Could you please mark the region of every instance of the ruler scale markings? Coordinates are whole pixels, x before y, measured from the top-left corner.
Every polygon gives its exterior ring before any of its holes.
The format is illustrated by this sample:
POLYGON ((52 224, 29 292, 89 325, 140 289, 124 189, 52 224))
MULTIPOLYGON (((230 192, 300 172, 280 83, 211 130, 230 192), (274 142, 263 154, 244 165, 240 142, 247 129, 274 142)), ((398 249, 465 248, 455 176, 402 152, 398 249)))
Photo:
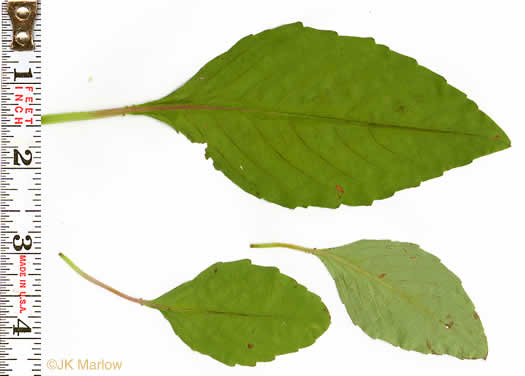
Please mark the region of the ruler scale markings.
POLYGON ((1 315, 0 338, 0 376, 27 375, 40 375, 42 371, 41 346, 41 226, 41 150, 40 114, 41 110, 41 38, 40 3, 33 0, 20 1, 2 0, 1 32, 2 50, 0 105, 0 224, 0 311, 1 315), (30 13, 27 19, 17 10, 26 6, 30 13), (25 27, 30 33, 21 33, 25 27), (13 23, 17 25, 13 36, 13 23))

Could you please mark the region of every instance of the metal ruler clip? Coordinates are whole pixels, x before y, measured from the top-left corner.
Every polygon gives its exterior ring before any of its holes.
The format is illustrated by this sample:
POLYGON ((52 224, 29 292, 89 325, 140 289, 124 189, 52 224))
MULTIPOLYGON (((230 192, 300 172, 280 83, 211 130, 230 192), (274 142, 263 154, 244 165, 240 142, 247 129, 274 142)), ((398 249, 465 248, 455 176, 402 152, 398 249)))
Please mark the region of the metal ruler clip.
POLYGON ((13 37, 11 47, 13 50, 20 51, 32 50, 34 48, 33 39, 33 32, 34 22, 37 12, 37 0, 9 0, 7 4, 7 8, 13 27, 13 37))

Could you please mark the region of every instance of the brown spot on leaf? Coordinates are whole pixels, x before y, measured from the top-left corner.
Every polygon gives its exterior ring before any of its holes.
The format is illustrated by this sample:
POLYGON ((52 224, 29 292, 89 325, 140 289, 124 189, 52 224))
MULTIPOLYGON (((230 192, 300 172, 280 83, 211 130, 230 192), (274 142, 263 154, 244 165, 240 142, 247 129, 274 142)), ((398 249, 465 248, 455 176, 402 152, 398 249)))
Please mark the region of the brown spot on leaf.
POLYGON ((336 189, 341 195, 344 194, 344 190, 340 185, 336 185, 336 189))
POLYGON ((492 139, 496 140, 494 139, 499 139, 500 137, 501 136, 497 135, 490 138, 492 139))
POLYGON ((416 256, 411 256, 410 259, 416 259, 416 256))
POLYGON ((378 278, 383 278, 388 274, 384 273, 380 273, 382 274, 378 275, 378 278))
POLYGON ((452 316, 451 314, 448 314, 444 317, 449 318, 453 317, 452 316))
POLYGON ((432 349, 430 341, 427 338, 426 343, 426 345, 429 351, 433 354, 438 354, 432 349))
POLYGON ((249 343, 248 346, 249 349, 251 349, 255 346, 253 344, 249 343))
POLYGON ((402 249, 405 254, 407 254, 407 252, 405 248, 402 249))
POLYGON ((213 273, 217 273, 218 269, 216 266, 213 271, 215 272, 213 273))
POLYGON ((397 108, 397 112, 404 112, 406 109, 407 108, 403 105, 401 105, 397 108))
POLYGON ((445 327, 448 329, 452 328, 452 327, 454 324, 454 322, 450 321, 450 322, 445 324, 445 327))
POLYGON ((473 314, 474 319, 479 320, 480 319, 479 315, 475 312, 473 314))

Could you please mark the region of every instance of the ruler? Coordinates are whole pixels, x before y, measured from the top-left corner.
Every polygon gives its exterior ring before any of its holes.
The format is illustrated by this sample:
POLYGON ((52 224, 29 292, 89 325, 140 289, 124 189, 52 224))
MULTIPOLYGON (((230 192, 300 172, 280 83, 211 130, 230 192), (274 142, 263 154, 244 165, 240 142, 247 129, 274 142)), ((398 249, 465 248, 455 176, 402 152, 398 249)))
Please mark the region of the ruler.
POLYGON ((41 32, 40 1, 2 0, 2 34, 0 140, 0 331, 0 376, 15 375, 42 375, 42 355, 41 338, 42 334, 41 305, 42 262, 41 215, 42 210, 41 195, 41 32))

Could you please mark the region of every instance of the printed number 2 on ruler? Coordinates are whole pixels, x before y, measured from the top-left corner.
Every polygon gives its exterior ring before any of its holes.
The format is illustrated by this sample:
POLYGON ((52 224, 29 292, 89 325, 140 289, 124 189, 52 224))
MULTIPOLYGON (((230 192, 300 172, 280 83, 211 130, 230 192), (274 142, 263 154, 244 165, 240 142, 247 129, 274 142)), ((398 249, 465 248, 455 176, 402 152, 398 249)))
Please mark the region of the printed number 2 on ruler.
POLYGON ((41 106, 41 34, 40 3, 35 0, 2 0, 2 49, 1 76, 0 199, 0 376, 15 375, 34 376, 42 374, 41 317, 41 257, 42 253, 41 232, 41 128, 40 124, 41 106))

